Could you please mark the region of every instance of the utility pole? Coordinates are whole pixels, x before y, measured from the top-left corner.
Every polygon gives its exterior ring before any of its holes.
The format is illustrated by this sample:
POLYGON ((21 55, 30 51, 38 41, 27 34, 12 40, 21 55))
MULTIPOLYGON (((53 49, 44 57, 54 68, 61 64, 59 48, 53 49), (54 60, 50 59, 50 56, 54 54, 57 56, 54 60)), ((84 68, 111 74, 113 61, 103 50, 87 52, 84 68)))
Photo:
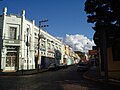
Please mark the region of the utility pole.
POLYGON ((45 37, 41 34, 41 31, 40 31, 42 27, 48 27, 48 25, 44 25, 42 26, 43 21, 44 22, 45 22, 49 21, 46 19, 44 20, 39 21, 39 28, 38 41, 38 56, 37 65, 37 69, 39 72, 40 61, 39 63, 40 57, 40 39, 43 38, 45 37))
POLYGON ((28 53, 29 41, 28 43, 29 38, 28 40, 29 36, 28 38, 29 32, 29 28, 27 28, 27 40, 26 44, 27 48, 27 71, 29 68, 29 58, 28 53))
POLYGON ((104 69, 105 77, 105 81, 108 81, 108 62, 107 49, 107 45, 106 34, 106 30, 103 30, 102 39, 103 37, 103 45, 102 46, 104 54, 103 56, 104 58, 104 69))

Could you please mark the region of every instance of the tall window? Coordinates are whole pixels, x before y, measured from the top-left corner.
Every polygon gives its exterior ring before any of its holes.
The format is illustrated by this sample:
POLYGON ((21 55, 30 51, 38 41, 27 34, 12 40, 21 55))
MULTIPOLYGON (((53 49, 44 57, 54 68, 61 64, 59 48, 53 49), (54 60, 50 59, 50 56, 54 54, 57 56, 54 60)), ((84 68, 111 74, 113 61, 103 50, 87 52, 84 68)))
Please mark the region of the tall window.
POLYGON ((52 49, 53 50, 54 50, 54 46, 53 43, 51 47, 52 49))
POLYGON ((9 34, 9 39, 16 39, 17 29, 16 27, 10 27, 9 34))
POLYGON ((45 48, 45 41, 41 40, 41 48, 45 48))
POLYGON ((38 38, 35 37, 34 40, 35 40, 34 45, 36 51, 38 48, 38 38))
POLYGON ((47 46, 48 44, 48 49, 50 49, 50 43, 48 41, 47 46))

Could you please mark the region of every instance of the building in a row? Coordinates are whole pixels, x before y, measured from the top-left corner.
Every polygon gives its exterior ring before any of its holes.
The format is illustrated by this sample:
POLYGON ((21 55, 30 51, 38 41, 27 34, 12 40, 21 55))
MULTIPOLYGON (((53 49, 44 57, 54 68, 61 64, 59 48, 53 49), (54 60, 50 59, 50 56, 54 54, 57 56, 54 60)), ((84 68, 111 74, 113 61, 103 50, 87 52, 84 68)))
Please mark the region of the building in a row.
POLYGON ((79 54, 76 54, 72 48, 68 45, 64 43, 63 46, 63 63, 69 65, 74 64, 72 63, 77 63, 80 59, 81 58, 77 55, 79 54))
POLYGON ((44 68, 47 68, 51 63, 55 63, 59 64, 64 63, 63 57, 65 56, 63 52, 63 42, 51 35, 45 31, 41 29, 37 26, 35 25, 35 21, 33 20, 27 20, 25 16, 25 10, 22 11, 22 15, 9 14, 8 16, 7 12, 7 8, 4 8, 3 13, 4 14, 0 15, 0 70, 3 71, 16 71, 24 69, 25 70, 36 69, 38 65, 38 64, 44 68), (38 38, 41 34, 42 37, 38 38), (39 44, 39 49, 38 47, 39 44), (38 58, 39 56, 39 60, 38 58), (38 40, 39 39, 41 40, 38 40))

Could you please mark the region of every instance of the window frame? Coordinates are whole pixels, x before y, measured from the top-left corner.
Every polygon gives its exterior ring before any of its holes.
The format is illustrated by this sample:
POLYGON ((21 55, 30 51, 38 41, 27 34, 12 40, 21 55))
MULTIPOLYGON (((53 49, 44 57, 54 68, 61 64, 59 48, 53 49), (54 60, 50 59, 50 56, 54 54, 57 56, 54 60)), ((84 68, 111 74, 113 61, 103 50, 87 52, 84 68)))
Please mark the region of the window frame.
POLYGON ((14 27, 10 26, 9 29, 9 37, 7 38, 15 40, 17 39, 17 27, 14 27))

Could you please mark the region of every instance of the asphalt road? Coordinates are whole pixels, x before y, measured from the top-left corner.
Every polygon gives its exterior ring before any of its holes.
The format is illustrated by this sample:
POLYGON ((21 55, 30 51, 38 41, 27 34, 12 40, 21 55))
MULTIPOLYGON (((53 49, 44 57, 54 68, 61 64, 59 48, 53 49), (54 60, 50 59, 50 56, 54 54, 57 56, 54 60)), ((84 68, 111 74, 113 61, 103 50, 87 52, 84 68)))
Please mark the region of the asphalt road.
POLYGON ((120 90, 120 87, 115 86, 111 85, 102 84, 102 83, 93 82, 89 80, 87 80, 82 77, 82 73, 76 71, 76 66, 70 66, 70 67, 56 71, 49 71, 37 74, 32 75, 20 76, 4 76, 0 77, 0 90, 120 90))

